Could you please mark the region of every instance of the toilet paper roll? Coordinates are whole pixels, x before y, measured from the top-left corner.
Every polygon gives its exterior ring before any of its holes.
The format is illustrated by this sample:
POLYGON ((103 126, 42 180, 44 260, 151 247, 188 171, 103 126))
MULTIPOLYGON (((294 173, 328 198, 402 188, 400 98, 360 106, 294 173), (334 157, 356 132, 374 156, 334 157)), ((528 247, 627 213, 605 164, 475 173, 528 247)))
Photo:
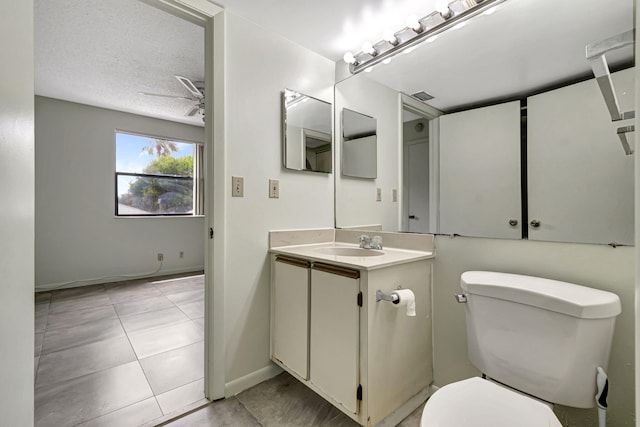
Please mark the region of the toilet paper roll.
POLYGON ((393 303, 399 306, 406 306, 406 315, 411 317, 416 316, 415 305, 415 295, 412 290, 408 289, 400 289, 392 292, 392 295, 395 295, 398 299, 393 303))

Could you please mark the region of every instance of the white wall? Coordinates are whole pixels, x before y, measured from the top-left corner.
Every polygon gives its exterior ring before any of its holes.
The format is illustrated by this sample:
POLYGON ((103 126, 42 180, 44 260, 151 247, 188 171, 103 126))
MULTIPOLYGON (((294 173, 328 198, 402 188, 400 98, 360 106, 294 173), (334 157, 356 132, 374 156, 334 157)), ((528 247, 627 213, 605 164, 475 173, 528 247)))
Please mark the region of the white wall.
POLYGON ((256 372, 270 369, 269 350, 270 271, 268 252, 268 230, 332 227, 334 214, 333 195, 333 175, 285 170, 282 166, 281 129, 281 92, 287 88, 333 103, 334 63, 277 35, 264 30, 238 16, 225 12, 227 16, 225 38, 226 61, 225 78, 225 136, 221 146, 216 145, 216 153, 225 153, 225 162, 217 163, 216 177, 224 176, 224 209, 217 212, 217 229, 224 229, 223 237, 218 233, 215 257, 225 257, 222 276, 224 280, 227 395, 259 381, 256 372), (244 198, 231 197, 231 176, 244 176, 244 198), (280 199, 268 199, 268 179, 278 179, 280 183, 280 199))
POLYGON ((200 217, 168 218, 116 218, 114 214, 115 192, 115 129, 200 142, 204 140, 203 128, 42 97, 36 97, 35 107, 36 157, 36 288, 45 289, 76 280, 87 281, 63 286, 75 286, 112 281, 112 279, 90 280, 117 275, 155 272, 159 264, 155 255, 160 252, 164 254, 163 267, 157 274, 166 274, 203 269, 204 263, 204 219, 200 217), (184 259, 179 259, 179 251, 184 251, 184 259))
POLYGON ((402 145, 399 140, 401 119, 401 113, 398 92, 366 78, 361 74, 343 81, 336 85, 335 91, 336 101, 335 117, 336 141, 342 141, 342 109, 347 108, 377 119, 377 179, 352 178, 341 174, 341 154, 340 144, 336 145, 335 155, 336 193, 336 226, 341 228, 362 225, 381 224, 383 230, 399 230, 399 209, 398 202, 392 202, 392 189, 400 190, 400 179, 399 172, 402 145), (376 188, 382 188, 382 202, 376 202, 376 188))
POLYGON ((33 401, 34 301, 33 297, 34 257, 34 147, 33 124, 34 119, 33 80, 33 2, 20 0, 3 1, 0 17, 0 56, 3 60, 0 69, 0 165, 0 197, 2 201, 0 212, 0 300, 2 304, 0 311, 0 407, 0 424, 10 426, 29 426, 33 424, 33 401))
MULTIPOLYGON (((608 373, 610 379, 608 421, 611 426, 634 426, 634 331, 635 327, 634 304, 634 269, 635 247, 619 247, 615 249, 605 245, 594 245, 472 238, 436 236, 436 256, 434 262, 433 306, 434 326, 434 383, 440 386, 478 374, 477 370, 469 363, 467 355, 464 307, 454 301, 453 294, 460 291, 459 282, 461 273, 468 270, 487 270, 532 275, 570 282, 618 293, 622 303, 622 313, 617 319, 608 373)), ((596 409, 584 410, 570 408, 556 407, 556 412, 565 427, 597 426, 596 409)))

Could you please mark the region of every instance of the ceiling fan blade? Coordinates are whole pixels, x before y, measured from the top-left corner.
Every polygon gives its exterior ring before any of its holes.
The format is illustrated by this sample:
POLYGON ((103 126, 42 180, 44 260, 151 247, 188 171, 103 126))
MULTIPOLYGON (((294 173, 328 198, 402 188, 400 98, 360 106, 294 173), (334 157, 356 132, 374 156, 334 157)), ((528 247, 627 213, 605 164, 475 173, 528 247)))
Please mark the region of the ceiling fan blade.
POLYGON ((191 80, 185 77, 181 76, 175 75, 175 77, 192 95, 198 99, 204 98, 204 94, 197 88, 191 80))
POLYGON ((200 105, 198 104, 196 104, 189 110, 185 114, 185 116, 190 117, 196 115, 200 110, 200 105))
POLYGON ((147 96, 160 97, 176 99, 180 99, 192 101, 194 100, 191 98, 180 96, 169 95, 163 94, 159 94, 142 92, 138 92, 139 95, 147 96))

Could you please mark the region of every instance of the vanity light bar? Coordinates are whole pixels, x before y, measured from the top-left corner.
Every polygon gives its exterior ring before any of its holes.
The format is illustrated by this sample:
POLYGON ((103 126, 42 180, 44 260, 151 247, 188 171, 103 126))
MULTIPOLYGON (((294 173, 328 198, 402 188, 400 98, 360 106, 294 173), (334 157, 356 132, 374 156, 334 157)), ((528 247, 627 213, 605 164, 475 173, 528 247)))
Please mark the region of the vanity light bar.
POLYGON ((350 52, 345 53, 344 59, 349 65, 349 69, 352 74, 356 74, 362 71, 370 71, 373 66, 384 61, 387 63, 392 56, 412 48, 425 41, 433 41, 437 35, 460 24, 470 18, 484 12, 488 12, 498 5, 507 0, 455 0, 449 3, 445 0, 439 0, 435 6, 437 10, 422 18, 418 19, 414 16, 409 17, 406 27, 394 33, 388 31, 383 35, 383 39, 373 44, 365 43, 361 52, 354 55, 350 52))

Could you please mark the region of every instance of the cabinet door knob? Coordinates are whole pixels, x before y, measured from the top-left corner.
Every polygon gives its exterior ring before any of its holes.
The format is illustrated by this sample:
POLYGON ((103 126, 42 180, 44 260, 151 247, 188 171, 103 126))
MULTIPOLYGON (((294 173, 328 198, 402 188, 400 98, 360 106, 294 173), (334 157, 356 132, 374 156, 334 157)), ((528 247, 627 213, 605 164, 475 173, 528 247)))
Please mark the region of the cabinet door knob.
POLYGON ((530 223, 531 227, 536 228, 540 227, 541 224, 539 220, 535 219, 533 219, 530 223))
POLYGON ((518 220, 514 219, 509 219, 508 223, 509 223, 510 226, 517 226, 518 224, 518 220))
POLYGON ((409 217, 407 218, 412 219, 419 220, 419 218, 417 216, 413 215, 409 215, 409 217))

